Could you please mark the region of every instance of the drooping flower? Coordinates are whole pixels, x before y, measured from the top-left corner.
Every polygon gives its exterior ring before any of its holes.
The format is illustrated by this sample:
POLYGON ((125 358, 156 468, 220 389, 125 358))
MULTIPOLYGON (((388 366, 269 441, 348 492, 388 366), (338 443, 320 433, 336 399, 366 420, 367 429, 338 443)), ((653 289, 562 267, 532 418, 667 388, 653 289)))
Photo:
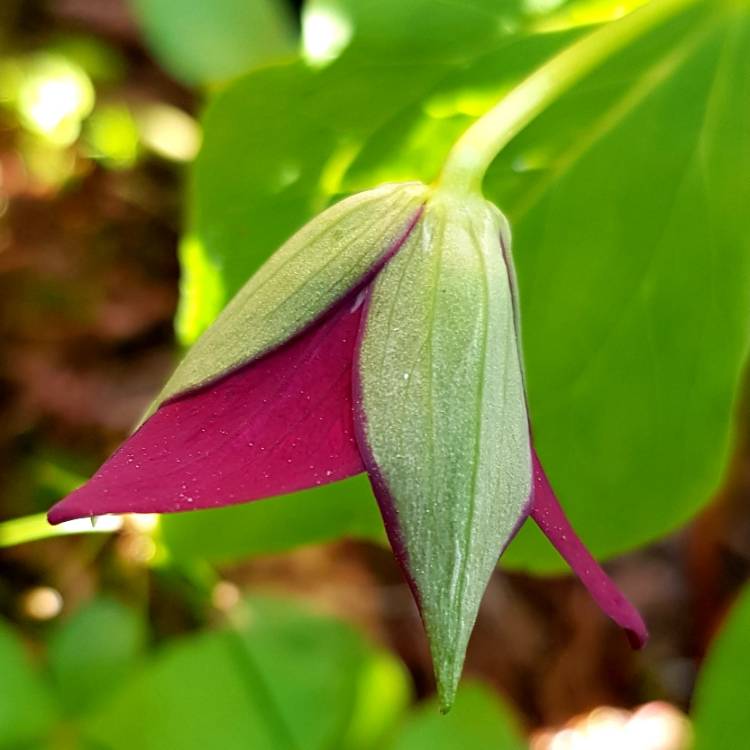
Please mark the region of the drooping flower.
POLYGON ((145 421, 88 482, 50 510, 51 523, 108 513, 169 512, 221 506, 274 496, 368 472, 393 549, 419 606, 430 644, 442 703, 447 709, 453 700, 480 601, 498 558, 529 514, 575 571, 606 614, 625 629, 633 645, 642 646, 648 636, 641 618, 577 538, 559 505, 532 445, 524 384, 517 299, 507 222, 497 208, 480 197, 406 183, 379 187, 337 203, 297 232, 247 283, 180 364, 145 421))

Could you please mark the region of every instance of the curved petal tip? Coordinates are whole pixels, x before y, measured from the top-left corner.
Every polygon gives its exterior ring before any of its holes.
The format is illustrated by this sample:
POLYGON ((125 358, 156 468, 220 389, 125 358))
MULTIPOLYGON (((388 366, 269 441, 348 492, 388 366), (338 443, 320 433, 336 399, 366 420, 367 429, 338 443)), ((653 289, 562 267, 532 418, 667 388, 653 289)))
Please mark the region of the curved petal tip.
POLYGON ((636 649, 643 649, 649 637, 647 628, 640 614, 601 567, 581 541, 573 529, 557 499, 535 450, 532 457, 533 473, 533 497, 530 515, 566 561, 604 613, 624 630, 631 646, 636 649))
POLYGON ((116 513, 162 513, 223 506, 287 493, 340 480, 364 470, 353 432, 351 382, 352 358, 362 310, 346 297, 325 319, 285 345, 208 386, 163 404, 113 455, 89 481, 52 508, 47 517, 52 525, 77 518, 116 513))

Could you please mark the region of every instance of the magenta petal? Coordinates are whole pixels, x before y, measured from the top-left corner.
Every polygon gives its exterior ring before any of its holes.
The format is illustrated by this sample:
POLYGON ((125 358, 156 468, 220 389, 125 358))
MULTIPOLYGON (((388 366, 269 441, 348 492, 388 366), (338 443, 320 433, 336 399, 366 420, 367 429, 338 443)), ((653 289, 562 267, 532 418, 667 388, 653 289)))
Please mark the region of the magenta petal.
POLYGON ((141 512, 160 513, 221 506, 269 497, 343 479, 365 470, 354 438, 352 411, 352 360, 362 311, 358 298, 349 296, 316 324, 285 345, 204 388, 163 404, 110 458, 89 482, 58 503, 49 513, 50 523, 109 513, 141 512))
POLYGON ((532 452, 533 482, 531 516, 588 590, 603 612, 625 631, 633 648, 642 648, 648 640, 648 631, 639 613, 620 591, 585 547, 574 531, 557 499, 535 451, 532 452))

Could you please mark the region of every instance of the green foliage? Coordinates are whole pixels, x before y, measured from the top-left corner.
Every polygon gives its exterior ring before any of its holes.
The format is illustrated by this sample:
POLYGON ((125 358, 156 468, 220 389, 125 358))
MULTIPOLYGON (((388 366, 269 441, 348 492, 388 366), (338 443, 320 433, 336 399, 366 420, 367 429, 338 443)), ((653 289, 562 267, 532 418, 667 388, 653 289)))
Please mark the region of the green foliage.
MULTIPOLYGON (((748 100, 750 20, 743 4, 705 3, 639 41, 554 104, 513 141, 489 173, 484 190, 511 218, 519 277, 531 416, 539 451, 573 521, 596 554, 607 557, 647 542, 685 522, 712 495, 726 464, 735 392, 747 349, 750 272, 744 209, 750 198, 750 153, 747 148, 748 111, 735 103, 748 100)), ((446 57, 418 24, 403 24, 404 3, 393 3, 375 14, 364 4, 354 40, 341 57, 320 71, 295 63, 251 72, 214 99, 204 119, 205 144, 194 169, 193 226, 211 263, 221 269, 224 293, 229 297, 290 234, 335 197, 388 180, 433 179, 454 137, 520 78, 580 31, 504 36, 486 37, 486 25, 458 22, 463 6, 443 4, 430 24, 442 23, 456 36, 446 57), (377 43, 388 29, 399 38, 410 31, 419 38, 412 57, 379 56, 377 43)), ((529 529, 510 547, 507 563, 540 571, 560 568, 556 554, 529 529)))
POLYGON ((410 716, 405 722, 396 740, 388 746, 388 750, 453 750, 462 747, 480 750, 495 748, 499 750, 522 750, 526 747, 515 721, 508 711, 487 689, 476 683, 463 684, 454 706, 449 715, 441 716, 434 701, 428 703, 410 716))
POLYGON ((154 51, 166 68, 178 78, 191 84, 207 84, 225 80, 244 72, 253 66, 294 53, 294 33, 290 16, 284 4, 275 0, 213 0, 209 3, 198 0, 131 0, 144 31, 154 51))
POLYGON ((61 704, 69 715, 75 715, 90 709, 108 697, 109 693, 123 680, 128 677, 138 662, 144 649, 145 629, 142 619, 131 609, 112 599, 100 598, 94 600, 70 617, 62 622, 50 640, 47 658, 54 685, 61 704))
POLYGON ((250 747, 275 748, 275 716, 266 717, 263 705, 259 705, 257 698, 263 696, 262 687, 248 690, 246 681, 253 678, 252 672, 241 668, 237 663, 242 654, 231 635, 204 634, 182 643, 174 641, 149 667, 140 678, 126 687, 117 701, 87 726, 87 734, 103 745, 114 749, 131 747, 154 748, 174 747, 189 748, 223 747, 228 749, 250 747))
POLYGON ((412 0, 408 3, 397 0, 308 0, 304 12, 305 25, 320 17, 331 19, 353 33, 351 45, 346 51, 346 55, 358 59, 369 59, 373 56, 408 64, 430 62, 443 64, 448 61, 457 63, 499 42, 508 30, 516 28, 520 19, 522 3, 518 0, 465 0, 458 6, 451 3, 437 3, 432 0, 412 0))
POLYGON ((299 545, 324 542, 348 536, 385 542, 385 537, 377 507, 370 496, 369 483, 364 474, 335 484, 254 503, 209 510, 162 516, 160 524, 163 541, 172 555, 181 560, 201 558, 214 562, 226 562, 246 556, 277 553, 299 545))
POLYGON ((711 648, 700 675, 696 689, 693 708, 695 735, 694 750, 710 750, 743 746, 750 735, 750 714, 747 709, 747 695, 745 688, 750 670, 750 586, 746 588, 730 612, 727 620, 711 648))
POLYGON ((0 621, 0 726, 0 747, 4 748, 17 747, 23 743, 39 739, 44 736, 51 726, 55 718, 54 704, 50 697, 49 692, 39 675, 35 672, 28 653, 12 629, 5 622, 0 621))
POLYGON ((274 750, 340 747, 358 750, 376 747, 380 736, 404 710, 410 696, 405 673, 393 659, 367 645, 354 630, 335 620, 303 614, 297 607, 279 600, 254 598, 243 603, 233 614, 234 626, 192 636, 171 643, 156 654, 142 672, 124 686, 117 697, 86 724, 86 736, 114 750, 136 745, 146 748, 266 748, 274 750), (382 712, 362 702, 372 700, 367 688, 374 672, 379 675, 378 690, 389 696, 382 712), (362 721, 362 711, 375 712, 375 720, 362 721), (355 720, 360 731, 352 732, 355 720))
POLYGON ((179 306, 176 314, 175 327, 178 339, 185 344, 192 344, 210 324, 226 300, 223 290, 223 282, 220 267, 208 257, 199 239, 191 235, 187 235, 182 238, 178 250, 181 268, 180 293, 179 306))
POLYGON ((95 599, 54 628, 48 641, 48 670, 35 668, 10 627, 0 626, 0 666, 3 676, 0 705, 0 747, 163 748, 204 748, 276 750, 377 750, 384 747, 406 750, 424 747, 489 746, 489 737, 509 749, 517 747, 515 723, 507 710, 485 690, 473 685, 460 691, 454 713, 442 720, 434 701, 410 713, 411 689, 407 672, 392 655, 367 643, 355 629, 335 619, 309 614, 287 600, 254 596, 239 603, 222 626, 174 639, 149 652, 144 649, 145 622, 134 611, 110 599, 95 599))
MULTIPOLYGON (((735 395, 747 352, 750 293, 750 241, 745 225, 746 206, 750 200, 750 147, 741 133, 750 129, 750 110, 736 105, 750 94, 750 17, 706 18, 698 14, 635 46, 537 120, 497 164, 487 186, 508 209, 515 231, 531 415, 539 453, 577 528, 598 554, 609 555, 652 540, 680 525, 711 498, 727 463, 735 395), (542 161, 525 173, 513 174, 512 165, 533 161, 535 152, 542 161)), ((509 552, 509 563, 547 568, 553 564, 548 544, 529 527, 509 552)))

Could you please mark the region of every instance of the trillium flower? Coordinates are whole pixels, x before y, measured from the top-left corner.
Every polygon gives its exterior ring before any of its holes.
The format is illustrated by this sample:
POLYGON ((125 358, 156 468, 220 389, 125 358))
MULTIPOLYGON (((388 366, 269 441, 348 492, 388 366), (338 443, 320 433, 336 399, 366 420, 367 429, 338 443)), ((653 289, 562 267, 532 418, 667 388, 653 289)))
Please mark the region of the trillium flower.
POLYGON ((507 222, 497 208, 480 197, 403 182, 357 194, 331 207, 299 231, 251 278, 177 368, 144 422, 88 482, 55 506, 48 516, 52 523, 109 513, 166 513, 252 501, 340 480, 367 471, 395 554, 417 602, 429 640, 443 707, 451 706, 482 595, 501 554, 527 516, 532 517, 584 583, 604 612, 624 629, 635 647, 644 644, 648 634, 640 617, 580 542, 564 515, 533 449, 524 384, 517 299, 507 222))

